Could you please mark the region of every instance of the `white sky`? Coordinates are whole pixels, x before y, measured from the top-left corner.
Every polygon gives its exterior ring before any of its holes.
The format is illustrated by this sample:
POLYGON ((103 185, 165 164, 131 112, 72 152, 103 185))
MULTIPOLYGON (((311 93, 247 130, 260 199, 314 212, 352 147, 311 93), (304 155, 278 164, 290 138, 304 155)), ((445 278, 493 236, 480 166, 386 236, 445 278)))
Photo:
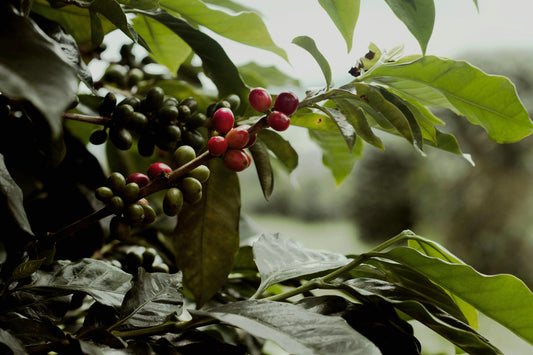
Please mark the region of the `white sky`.
MULTIPOLYGON (((290 65, 275 55, 231 42, 223 41, 222 45, 237 65, 253 60, 263 64, 274 64, 287 73, 301 80, 303 86, 323 85, 322 75, 315 61, 305 50, 291 43, 293 38, 300 35, 307 35, 314 39, 318 47, 331 64, 335 84, 341 85, 350 80, 348 70, 366 52, 369 42, 373 42, 381 48, 388 49, 400 44, 405 44, 404 54, 413 54, 421 52, 417 42, 401 21, 397 19, 383 0, 362 0, 360 14, 355 33, 351 52, 347 54, 347 47, 342 37, 325 12, 316 1, 304 0, 240 0, 246 5, 260 12, 276 44, 288 52, 290 65)), ((436 14, 434 30, 427 49, 427 54, 431 54, 459 59, 460 54, 471 49, 485 49, 492 51, 515 48, 526 48, 533 52, 533 0, 479 0, 479 14, 476 9, 473 0, 435 0, 436 14)))

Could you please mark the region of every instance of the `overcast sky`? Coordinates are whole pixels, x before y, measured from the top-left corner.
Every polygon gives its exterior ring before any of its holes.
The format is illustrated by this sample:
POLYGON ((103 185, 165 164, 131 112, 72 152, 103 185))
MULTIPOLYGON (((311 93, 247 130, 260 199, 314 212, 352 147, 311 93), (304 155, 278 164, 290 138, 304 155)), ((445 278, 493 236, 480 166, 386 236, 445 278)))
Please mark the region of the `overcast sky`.
MULTIPOLYGON (((283 70, 297 77, 305 85, 322 85, 323 81, 320 70, 310 55, 299 47, 291 43, 293 38, 300 35, 311 36, 331 64, 335 84, 340 85, 351 79, 347 70, 366 52, 369 42, 374 42, 378 47, 389 49, 400 44, 405 44, 405 54, 421 53, 418 43, 402 23, 395 16, 383 0, 362 0, 360 14, 355 33, 351 52, 347 54, 347 47, 342 37, 317 1, 305 0, 247 0, 241 2, 261 12, 265 21, 276 44, 286 50, 289 56, 290 65, 272 54, 233 43, 223 44, 234 61, 238 64, 253 60, 266 64, 276 64, 283 70)), ((436 16, 433 34, 426 53, 459 59, 461 54, 470 49, 484 49, 493 51, 514 48, 526 48, 533 52, 533 0, 479 0, 479 14, 472 0, 435 0, 436 16)))

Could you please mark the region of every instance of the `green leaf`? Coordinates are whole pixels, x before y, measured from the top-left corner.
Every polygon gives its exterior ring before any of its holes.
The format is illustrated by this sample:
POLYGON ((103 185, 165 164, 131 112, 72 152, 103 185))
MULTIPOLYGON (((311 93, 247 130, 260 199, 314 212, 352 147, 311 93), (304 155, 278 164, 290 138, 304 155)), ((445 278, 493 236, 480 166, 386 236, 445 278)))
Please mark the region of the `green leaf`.
POLYGON ((11 278, 14 280, 22 279, 30 276, 40 268, 44 262, 45 262, 46 258, 41 258, 43 259, 31 260, 27 261, 20 264, 14 270, 11 278))
POLYGON ((331 172, 338 186, 349 175, 353 168, 355 162, 362 157, 363 143, 361 139, 356 139, 354 147, 351 152, 347 146, 342 136, 337 132, 330 132, 318 130, 309 130, 309 134, 312 140, 318 144, 322 151, 322 162, 331 172))
POLYGON ((486 315, 504 326, 533 345, 533 294, 522 281, 511 275, 504 274, 494 275, 485 275, 481 274, 468 265, 446 262, 441 259, 427 256, 412 248, 398 247, 386 253, 380 253, 380 255, 413 268, 453 294, 467 302, 486 315))
POLYGON ((354 296, 361 301, 366 302, 375 302, 382 300, 390 303, 403 312, 424 324, 462 349, 472 354, 502 354, 498 349, 491 344, 471 327, 435 306, 430 300, 420 296, 415 290, 408 289, 385 281, 368 278, 358 278, 343 282, 343 286, 354 296))
POLYGON ((133 22, 133 26, 136 30, 138 34, 142 36, 153 52, 149 54, 159 63, 167 67, 171 73, 176 73, 181 64, 187 59, 191 52, 191 48, 178 36, 167 27, 159 22, 145 15, 137 15, 133 22))
POLYGON ((292 125, 298 126, 310 129, 317 130, 332 132, 338 132, 338 127, 330 117, 321 112, 316 112, 318 111, 307 107, 298 109, 290 118, 292 125))
POLYGON ((350 152, 352 151, 356 140, 356 135, 354 127, 349 123, 347 119, 342 112, 333 108, 324 107, 316 105, 315 108, 320 110, 326 114, 337 126, 339 131, 344 139, 350 152))
POLYGON ((250 8, 243 5, 230 0, 204 0, 204 3, 209 3, 218 6, 226 8, 236 12, 245 11, 251 11, 251 9, 250 8))
POLYGON ((297 45, 304 49, 312 55, 315 60, 318 64, 324 76, 326 83, 326 88, 329 88, 331 85, 331 69, 327 60, 322 54, 317 47, 315 41, 311 38, 307 36, 298 36, 293 39, 292 43, 297 45))
POLYGON ((446 133, 436 129, 436 144, 430 141, 426 141, 426 144, 433 146, 439 149, 447 151, 462 157, 467 161, 473 166, 476 166, 472 159, 470 154, 463 153, 459 146, 456 138, 451 134, 446 133))
POLYGON ((239 66, 239 70, 246 84, 251 87, 261 87, 266 88, 272 86, 284 87, 291 86, 299 86, 299 81, 291 77, 277 68, 277 66, 263 66, 253 62, 251 62, 244 65, 239 66))
POLYGON ((347 52, 351 51, 353 40, 353 35, 360 11, 360 0, 319 0, 319 3, 327 13, 342 35, 347 45, 347 52))
POLYGON ((44 343, 54 341, 62 341, 66 340, 66 336, 60 328, 50 322, 43 321, 24 318, 11 318, 8 322, 9 331, 15 336, 26 344, 26 345, 44 343))
POLYGON ((232 269, 234 259, 239 247, 239 229, 240 195, 239 181, 236 173, 226 168, 220 159, 211 159, 207 165, 211 172, 211 176, 204 186, 202 200, 193 206, 185 206, 179 215, 177 227, 173 236, 174 252, 178 268, 182 271, 185 285, 193 294, 198 308, 207 302, 225 283, 228 275, 232 269))
POLYGON ((159 325, 170 320, 172 317, 181 315, 183 304, 183 296, 180 291, 181 287, 182 277, 181 273, 172 274, 160 273, 147 273, 143 268, 139 268, 137 274, 132 281, 132 287, 126 294, 119 311, 120 320, 113 328, 118 326, 130 328, 139 328, 159 325))
POLYGON ((97 15, 94 19, 90 16, 90 12, 97 14, 95 10, 91 11, 87 9, 72 5, 68 5, 57 9, 50 7, 46 0, 35 0, 32 11, 60 24, 65 30, 68 33, 74 37, 78 43, 87 43, 92 42, 94 46, 99 45, 103 36, 116 28, 110 21, 97 15), (97 22, 100 21, 100 26, 97 22))
POLYGON ((155 9, 159 7, 159 0, 118 0, 119 3, 128 7, 137 9, 146 10, 150 10, 155 9))
POLYGON ((258 137, 259 141, 265 144, 266 146, 288 171, 290 173, 298 166, 298 162, 299 158, 297 153, 290 143, 290 142, 286 140, 278 133, 272 130, 265 129, 258 132, 258 137))
POLYGON ((365 141, 382 150, 385 149, 381 139, 375 135, 369 125, 365 115, 357 101, 349 95, 337 96, 332 97, 332 100, 345 116, 350 124, 354 127, 356 134, 365 141))
POLYGON ((239 74, 237 68, 229 58, 222 47, 212 38, 188 24, 188 23, 161 10, 152 12, 138 10, 137 12, 148 16, 158 21, 166 26, 184 40, 202 60, 205 73, 214 83, 218 89, 220 98, 232 94, 238 94, 242 102, 246 102, 249 91, 239 74))
POLYGON ((376 87, 364 84, 356 84, 357 94, 362 98, 366 99, 372 108, 382 114, 385 119, 396 129, 398 133, 406 139, 412 144, 414 144, 414 138, 412 130, 408 120, 400 109, 384 97, 380 90, 376 87))
POLYGON ((278 234, 274 235, 264 234, 253 244, 253 255, 261 277, 261 282, 256 292, 255 297, 259 297, 268 287, 280 282, 341 267, 351 261, 341 254, 320 252, 307 249, 297 241, 291 239, 283 238, 278 234))
POLYGON ((425 54, 428 43, 433 31, 435 16, 435 6, 433 0, 411 0, 407 1, 397 0, 385 0, 386 2, 395 14, 406 26, 418 41, 424 55, 425 54))
POLYGON ((10 98, 30 101, 44 116, 46 124, 49 128, 51 140, 58 140, 62 133, 62 113, 74 99, 78 84, 76 73, 58 44, 43 33, 31 18, 17 15, 10 11, 2 11, 0 18, 3 25, 0 29, 0 45, 2 49, 0 53, 0 91, 10 98))
POLYGON ((94 47, 97 47, 103 42, 104 34, 102 23, 98 13, 95 11, 90 10, 89 12, 90 18, 90 24, 91 42, 94 47))
POLYGON ((377 355, 382 353, 373 343, 350 327, 345 320, 337 316, 326 316, 314 313, 292 304, 262 300, 250 300, 235 302, 213 308, 206 311, 190 311, 194 315, 212 317, 226 323, 240 328, 249 333, 258 337, 274 341, 290 354, 355 355, 377 355))
POLYGON ((94 11, 96 11, 104 16, 119 29, 126 35, 131 38, 134 42, 138 42, 139 37, 133 28, 128 24, 128 20, 124 11, 120 5, 116 0, 93 0, 90 4, 89 8, 94 11))
POLYGON ((193 21, 199 25, 203 26, 222 36, 241 43, 266 50, 278 55, 288 61, 287 53, 282 49, 275 45, 261 17, 256 12, 240 12, 236 14, 230 14, 223 11, 210 8, 199 0, 160 0, 160 7, 178 16, 182 16, 193 21))
POLYGON ((270 157, 266 148, 261 141, 257 141, 256 143, 249 147, 250 152, 251 152, 258 176, 265 200, 268 201, 273 191, 274 185, 274 176, 272 168, 270 161, 270 157))
POLYGON ((481 125, 487 132, 490 138, 500 143, 508 143, 517 141, 533 133, 533 125, 526 110, 517 95, 515 87, 506 77, 488 75, 466 62, 440 58, 433 56, 426 56, 414 61, 398 64, 383 65, 370 72, 365 78, 374 81, 388 85, 406 96, 416 99, 426 106, 436 106, 448 108, 450 104, 455 111, 465 116, 471 123, 481 125))
POLYGON ((100 303, 118 308, 121 304, 125 294, 131 286, 130 283, 132 276, 118 268, 108 263, 99 260, 91 259, 83 259, 77 262, 63 261, 58 261, 52 265, 52 270, 38 270, 32 276, 32 281, 27 285, 22 286, 18 290, 36 293, 49 292, 54 295, 63 294, 68 294, 76 292, 82 292, 91 296, 100 303))
POLYGON ((0 211, 7 212, 10 216, 3 215, 3 219, 7 219, 10 217, 20 230, 25 233, 33 236, 33 232, 24 208, 23 197, 23 192, 13 179, 8 171, 4 161, 4 157, 0 152, 0 203, 1 201, 0 211))

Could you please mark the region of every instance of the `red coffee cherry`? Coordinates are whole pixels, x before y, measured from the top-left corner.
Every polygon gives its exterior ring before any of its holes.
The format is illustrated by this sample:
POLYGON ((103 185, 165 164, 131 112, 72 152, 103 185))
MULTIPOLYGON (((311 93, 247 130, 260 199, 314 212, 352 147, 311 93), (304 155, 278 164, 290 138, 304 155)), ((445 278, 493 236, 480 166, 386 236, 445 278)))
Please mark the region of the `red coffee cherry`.
POLYGON ((217 110, 214 114, 212 118, 212 125, 215 130, 222 134, 226 134, 228 132, 233 128, 234 122, 234 115, 230 108, 222 107, 217 110))
POLYGON ((228 148, 235 149, 241 149, 245 147, 248 143, 250 138, 248 131, 249 125, 243 125, 232 129, 226 134, 225 138, 228 144, 228 148))
POLYGON ((212 155, 219 156, 223 154, 227 151, 228 147, 228 143, 224 137, 220 136, 214 136, 209 139, 207 146, 208 146, 208 150, 212 155))
POLYGON ((288 116, 292 115, 298 107, 299 101, 297 97, 294 93, 290 92, 281 92, 276 98, 274 104, 273 110, 282 112, 288 116))
POLYGON ((249 140, 245 147, 242 149, 247 148, 248 148, 253 145, 256 141, 258 136, 257 137, 257 133, 254 134, 249 137, 249 140))
POLYGON ((263 88, 255 88, 250 91, 248 99, 249 99, 249 102, 253 109, 259 112, 264 112, 268 110, 272 102, 272 98, 267 90, 263 88))
POLYGON ((148 184, 150 180, 148 176, 142 173, 134 173, 130 175, 129 175, 126 180, 126 184, 132 183, 136 183, 137 184, 139 188, 141 188, 148 184))
POLYGON ((239 172, 249 167, 250 163, 249 157, 245 151, 240 149, 230 149, 224 154, 223 158, 223 162, 226 167, 233 171, 239 172))
POLYGON ((150 179, 154 179, 159 176, 162 172, 167 173, 169 173, 173 170, 166 164, 161 162, 155 162, 149 166, 147 170, 147 174, 150 179))
POLYGON ((272 111, 267 117, 267 124, 273 129, 277 131, 282 131, 286 130, 289 127, 290 123, 290 118, 285 114, 281 112, 277 111, 272 111))

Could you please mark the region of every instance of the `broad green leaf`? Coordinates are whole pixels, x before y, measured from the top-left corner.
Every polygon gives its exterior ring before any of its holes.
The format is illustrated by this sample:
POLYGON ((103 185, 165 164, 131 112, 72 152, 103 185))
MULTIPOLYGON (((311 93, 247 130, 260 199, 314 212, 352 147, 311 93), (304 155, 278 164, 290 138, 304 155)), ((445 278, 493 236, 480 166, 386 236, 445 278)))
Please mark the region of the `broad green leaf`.
POLYGON ((4 161, 4 157, 0 152, 0 201, 1 203, 0 210, 10 215, 3 215, 3 220, 11 219, 18 228, 23 232, 29 235, 33 235, 32 229, 25 211, 23 200, 23 193, 21 189, 13 179, 8 171, 4 161))
POLYGON ((97 47, 103 42, 104 34, 102 23, 102 21, 100 18, 99 14, 95 11, 90 10, 89 12, 90 18, 90 24, 91 42, 94 47, 97 47))
MULTIPOLYGON (((417 250, 426 255, 438 258, 451 263, 465 264, 459 259, 444 247, 438 243, 421 237, 409 231, 404 231, 403 233, 409 237, 408 246, 417 250)), ((469 323, 473 328, 477 329, 479 325, 478 316, 478 312, 474 307, 452 293, 451 296, 462 311, 469 323)))
POLYGON ((463 153, 459 146, 456 138, 451 134, 446 133, 436 129, 436 143, 430 141, 426 141, 427 145, 433 146, 439 149, 444 150, 463 157, 467 161, 473 166, 476 166, 472 159, 470 154, 463 153))
POLYGON ((403 114, 407 120, 413 136, 415 146, 421 151, 423 151, 423 136, 421 128, 413 113, 409 107, 407 101, 398 96, 384 88, 378 86, 378 89, 385 99, 387 100, 397 107, 403 114))
POLYGON ((334 269, 343 266, 349 262, 350 260, 341 254, 321 252, 307 249, 297 241, 291 239, 283 238, 278 234, 274 235, 263 234, 253 245, 253 255, 261 277, 261 283, 254 297, 260 297, 267 288, 277 283, 288 280, 334 269))
POLYGON ((167 27, 159 22, 145 15, 137 15, 133 22, 133 26, 137 32, 144 38, 152 51, 150 54, 158 63, 167 67, 171 73, 176 73, 181 64, 187 59, 191 52, 191 48, 178 36, 167 27))
POLYGON ((118 0, 119 3, 128 7, 133 8, 144 10, 148 10, 155 9, 159 7, 159 0, 118 0))
POLYGON ((266 88, 272 86, 284 87, 297 86, 299 85, 299 81, 282 72, 275 66, 263 66, 253 62, 252 62, 239 66, 239 70, 246 84, 251 87, 261 87, 266 88))
POLYGON ((343 137, 337 132, 330 132, 318 130, 309 130, 309 134, 312 140, 318 144, 322 151, 322 162, 331 172, 338 186, 349 175, 353 168, 355 162, 362 157, 363 143, 361 139, 357 139, 351 153, 345 142, 343 137))
MULTIPOLYGON (((102 26, 98 28, 98 23, 93 24, 89 9, 79 7, 72 5, 68 5, 57 9, 50 7, 46 0, 35 0, 32 11, 58 23, 65 29, 65 31, 74 37, 78 43, 93 43, 93 45, 97 45, 99 38, 116 28, 111 22, 105 18, 98 16, 98 20, 94 19, 94 21, 100 20, 102 26), (92 31, 98 31, 96 33, 92 31)), ((96 14, 96 11, 92 12, 96 14)))
POLYGON ((425 107, 417 103, 413 103, 407 100, 402 100, 403 103, 412 114, 414 118, 417 122, 420 128, 423 139, 432 141, 433 143, 437 143, 436 132, 436 128, 434 127, 432 119, 436 117, 425 107))
POLYGON ((470 304, 481 312, 498 322, 533 345, 533 294, 522 281, 511 275, 504 274, 494 275, 484 275, 478 272, 468 265, 446 262, 441 259, 427 256, 412 248, 398 247, 386 253, 380 253, 380 255, 415 269, 429 278, 434 282, 470 304))
POLYGON ((165 25, 184 40, 202 60, 205 73, 215 84, 219 92, 219 96, 222 97, 232 94, 237 94, 241 97, 241 102, 246 102, 249 91, 240 76, 236 67, 219 44, 209 36, 193 27, 186 22, 162 10, 150 12, 138 10, 137 12, 148 16, 165 25))
POLYGON ((40 268, 44 262, 45 262, 46 258, 41 258, 43 259, 30 260, 22 263, 17 266, 13 272, 11 278, 14 280, 22 279, 30 276, 40 268))
POLYGON ((326 316, 311 312, 293 304, 261 300, 249 300, 230 303, 203 311, 190 311, 194 315, 212 317, 230 325, 240 328, 257 337, 274 341, 290 354, 331 355, 377 355, 382 353, 372 342, 350 327, 345 320, 337 316, 326 316))
POLYGON ((338 129, 345 141, 350 152, 352 151, 356 140, 356 133, 353 125, 349 123, 347 118, 337 109, 319 106, 314 106, 323 112, 337 125, 338 129))
POLYGON ((403 22, 419 43, 424 55, 429 41, 429 40, 433 31, 435 16, 435 6, 433 0, 411 0, 407 1, 397 0, 385 0, 386 2, 398 18, 403 22))
POLYGON ((291 125, 293 125, 315 130, 318 130, 332 132, 338 132, 338 128, 331 118, 323 113, 313 109, 306 107, 305 108, 299 109, 290 117, 291 125))
POLYGON ((77 90, 78 82, 74 68, 69 62, 60 46, 43 33, 31 18, 17 15, 10 11, 4 11, 0 14, 3 25, 0 29, 0 45, 2 49, 0 53, 0 92, 13 99, 28 100, 44 115, 45 121, 50 131, 50 140, 55 141, 60 139, 62 132, 62 113, 74 99, 77 90))
POLYGON ((21 317, 19 318, 10 318, 7 327, 11 333, 27 345, 34 345, 45 342, 62 341, 66 339, 66 336, 60 328, 50 322, 46 322, 41 320, 35 320, 21 317))
POLYGON ((220 10, 212 9, 199 0, 160 0, 160 6, 171 13, 192 20, 197 24, 203 26, 222 36, 241 43, 269 51, 278 55, 288 61, 287 53, 282 49, 275 45, 261 17, 256 12, 240 12, 236 14, 230 14, 220 10))
POLYGON ((517 95, 514 85, 505 77, 489 75, 466 62, 440 58, 433 56, 426 56, 414 61, 400 64, 383 65, 369 73, 367 79, 385 84, 390 86, 404 95, 418 100, 426 106, 436 106, 449 108, 448 103, 455 107, 454 111, 464 115, 471 123, 481 125, 487 132, 490 138, 500 143, 508 143, 517 141, 533 133, 533 125, 526 110, 517 95))
POLYGON ((477 10, 479 12, 478 0, 473 0, 477 10))
POLYGON ((261 141, 257 141, 256 143, 249 147, 250 152, 251 152, 258 176, 265 200, 268 201, 273 191, 274 185, 274 176, 272 168, 270 161, 270 157, 268 152, 266 148, 261 141))
POLYGON ((252 9, 241 4, 230 0, 204 0, 204 3, 208 3, 229 9, 235 12, 246 11, 252 11, 252 9))
POLYGON ((95 0, 90 3, 89 9, 99 12, 104 16, 119 29, 125 34, 129 37, 136 43, 138 39, 138 36, 128 23, 128 20, 124 11, 120 5, 116 0, 95 0))
POLYGON ((347 97, 333 97, 332 100, 345 116, 350 124, 354 127, 356 134, 365 141, 382 150, 385 149, 381 139, 374 134, 362 110, 355 100, 352 100, 347 97))
POLYGON ((435 306, 428 300, 409 289, 385 281, 368 278, 358 278, 343 282, 343 287, 359 300, 363 302, 374 302, 377 300, 382 300, 390 303, 400 310, 427 326, 462 349, 472 354, 503 354, 499 350, 491 344, 471 327, 435 306))
POLYGON ((360 11, 360 0, 318 0, 318 1, 322 8, 326 11, 333 22, 336 26, 346 42, 347 48, 347 52, 351 51, 353 40, 353 35, 360 11))
POLYGON ((139 328, 160 325, 169 320, 174 316, 178 316, 182 313, 183 300, 183 296, 180 291, 181 287, 182 277, 181 273, 172 274, 160 273, 147 273, 143 268, 139 268, 137 274, 132 281, 132 287, 126 294, 119 310, 120 321, 116 325, 129 328, 139 328))
POLYGON ((118 309, 122 302, 125 294, 131 286, 130 281, 133 276, 108 263, 99 260, 91 259, 83 259, 75 262, 65 261, 58 261, 52 265, 52 270, 39 270, 32 275, 31 282, 27 285, 22 286, 18 290, 35 293, 49 292, 53 295, 81 292, 86 293, 102 304, 112 306, 118 309))
POLYGON ((177 227, 172 238, 177 267, 182 271, 185 285, 193 294, 196 301, 197 307, 202 307, 225 283, 228 275, 232 269, 234 259, 239 247, 239 231, 240 191, 238 178, 235 172, 231 171, 225 167, 220 159, 211 159, 207 165, 211 172, 211 176, 204 186, 202 200, 193 206, 185 206, 179 215, 177 227))
POLYGON ((412 144, 414 144, 414 138, 412 130, 408 120, 400 109, 384 97, 380 90, 376 87, 364 84, 356 84, 357 94, 362 98, 367 101, 372 108, 382 114, 385 119, 406 139, 412 144))
POLYGON ((326 88, 329 88, 331 84, 331 69, 327 60, 322 54, 317 47, 315 41, 311 38, 307 36, 298 36, 293 39, 292 43, 297 45, 304 49, 312 55, 315 60, 318 64, 324 76, 326 83, 326 88))
POLYGON ((293 171, 298 165, 298 160, 299 158, 297 153, 290 143, 290 142, 286 140, 278 133, 272 130, 265 129, 267 130, 261 130, 258 134, 259 141, 265 144, 266 146, 288 171, 289 173, 293 171))

